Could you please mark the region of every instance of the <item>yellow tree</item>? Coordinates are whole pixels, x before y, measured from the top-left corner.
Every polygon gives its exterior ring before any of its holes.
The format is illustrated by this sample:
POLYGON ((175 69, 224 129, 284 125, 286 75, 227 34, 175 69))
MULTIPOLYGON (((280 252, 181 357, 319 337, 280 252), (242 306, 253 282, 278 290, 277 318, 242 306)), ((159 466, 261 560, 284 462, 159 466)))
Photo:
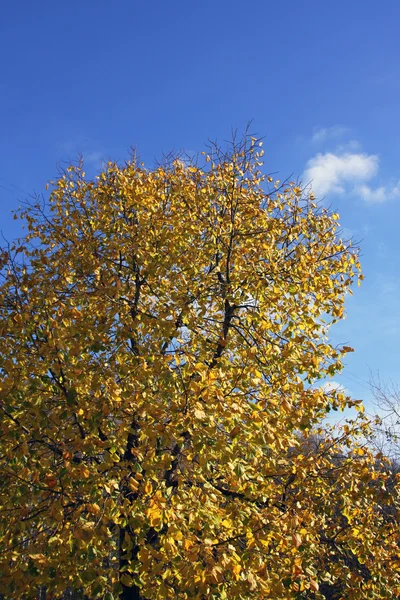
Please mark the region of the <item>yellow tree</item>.
POLYGON ((215 146, 195 164, 172 159, 150 171, 135 159, 122 166, 110 163, 94 181, 86 180, 82 165, 69 167, 52 187, 47 205, 38 201, 17 215, 28 225, 25 238, 3 250, 0 295, 0 567, 1 589, 11 598, 34 597, 39 585, 58 596, 70 585, 95 598, 319 598, 325 584, 340 582, 343 598, 391 598, 400 591, 395 499, 384 496, 385 468, 356 438, 364 423, 348 423, 339 436, 325 436, 317 451, 308 444, 328 410, 357 404, 336 391, 326 394, 314 381, 338 372, 346 347, 334 348, 327 339, 329 325, 342 317, 345 296, 360 270, 356 251, 339 237, 337 218, 294 183, 279 184, 261 172, 262 152, 256 139, 247 136, 224 152, 215 146))

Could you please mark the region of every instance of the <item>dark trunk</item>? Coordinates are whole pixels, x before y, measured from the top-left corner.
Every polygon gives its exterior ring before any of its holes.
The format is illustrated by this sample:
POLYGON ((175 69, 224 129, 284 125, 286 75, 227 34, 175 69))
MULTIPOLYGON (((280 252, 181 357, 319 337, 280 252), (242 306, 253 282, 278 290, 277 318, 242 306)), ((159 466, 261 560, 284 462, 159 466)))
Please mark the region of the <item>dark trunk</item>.
POLYGON ((131 587, 129 587, 123 586, 123 591, 121 592, 120 599, 123 600, 141 600, 144 598, 140 595, 140 591, 137 586, 131 587))
MULTIPOLYGON (((134 533, 128 525, 119 531, 119 563, 120 573, 123 574, 125 568, 133 562, 137 560, 137 556, 140 548, 135 544, 129 552, 123 551, 123 543, 126 533, 132 541, 136 538, 134 533)), ((133 418, 131 426, 131 430, 128 436, 127 444, 123 458, 125 462, 133 464, 137 460, 132 451, 138 446, 138 438, 140 429, 137 419, 133 418)), ((121 582, 122 587, 122 591, 120 595, 120 600, 141 600, 144 598, 140 593, 140 589, 137 585, 127 586, 121 582)), ((136 495, 124 486, 122 492, 128 495, 132 503, 136 499, 136 495)))
MULTIPOLYGON (((120 572, 124 573, 124 568, 137 558, 137 555, 139 550, 138 546, 134 546, 129 554, 131 556, 125 558, 126 554, 122 549, 123 541, 126 533, 133 539, 133 534, 129 527, 120 529, 119 538, 119 556, 120 554, 119 564, 120 572)), ((122 591, 120 595, 120 600, 142 600, 142 597, 140 593, 140 588, 136 585, 128 587, 121 582, 122 587, 122 591)))

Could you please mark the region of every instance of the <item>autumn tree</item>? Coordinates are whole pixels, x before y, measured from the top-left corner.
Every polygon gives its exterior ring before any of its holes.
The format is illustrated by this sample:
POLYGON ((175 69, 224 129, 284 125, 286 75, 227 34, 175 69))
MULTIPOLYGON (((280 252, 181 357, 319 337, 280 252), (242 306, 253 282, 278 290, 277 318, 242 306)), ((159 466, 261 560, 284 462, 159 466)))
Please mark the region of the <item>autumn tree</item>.
POLYGON ((376 468, 376 458, 362 445, 364 421, 349 422, 338 436, 327 437, 317 453, 305 450, 305 440, 316 433, 328 410, 357 404, 336 390, 328 393, 315 382, 340 370, 342 354, 352 349, 332 347, 327 337, 329 326, 343 316, 344 299, 359 271, 357 250, 340 238, 338 216, 317 204, 312 195, 293 182, 281 183, 262 173, 262 152, 256 139, 247 136, 224 151, 214 146, 195 163, 172 158, 151 170, 134 159, 121 166, 110 162, 95 180, 87 180, 81 164, 69 167, 52 185, 47 203, 39 199, 16 215, 28 226, 25 237, 3 250, 0 295, 0 518, 0 586, 9 598, 34 597, 40 585, 57 597, 70 586, 94 598, 230 598, 321 598, 320 585, 340 580, 345 598, 393 598, 400 588, 397 522, 383 520, 385 470, 376 468))

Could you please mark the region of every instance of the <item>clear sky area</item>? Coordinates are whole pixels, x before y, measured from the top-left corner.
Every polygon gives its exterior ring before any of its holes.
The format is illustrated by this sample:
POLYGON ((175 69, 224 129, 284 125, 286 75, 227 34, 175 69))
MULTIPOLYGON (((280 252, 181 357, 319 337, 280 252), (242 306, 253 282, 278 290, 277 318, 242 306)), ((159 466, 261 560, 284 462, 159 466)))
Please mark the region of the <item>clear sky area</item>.
POLYGON ((315 194, 340 214, 344 235, 360 242, 365 280, 347 303, 347 319, 332 329, 333 341, 355 347, 356 353, 346 355, 346 368, 332 385, 341 384, 356 398, 364 398, 368 410, 371 397, 368 379, 379 371, 383 380, 400 383, 400 267, 399 252, 400 194, 400 35, 400 2, 396 0, 279 1, 257 0, 170 1, 100 0, 40 1, 25 0, 2 3, 0 26, 1 75, 0 84, 1 135, 0 140, 0 228, 8 240, 20 234, 20 222, 12 219, 11 211, 32 194, 44 192, 46 181, 57 176, 57 165, 83 154, 89 174, 95 175, 103 160, 124 161, 135 146, 149 167, 169 151, 201 152, 209 138, 222 142, 230 138, 232 129, 244 130, 248 121, 252 120, 251 132, 264 138, 265 170, 281 179, 297 177, 313 185, 315 194))

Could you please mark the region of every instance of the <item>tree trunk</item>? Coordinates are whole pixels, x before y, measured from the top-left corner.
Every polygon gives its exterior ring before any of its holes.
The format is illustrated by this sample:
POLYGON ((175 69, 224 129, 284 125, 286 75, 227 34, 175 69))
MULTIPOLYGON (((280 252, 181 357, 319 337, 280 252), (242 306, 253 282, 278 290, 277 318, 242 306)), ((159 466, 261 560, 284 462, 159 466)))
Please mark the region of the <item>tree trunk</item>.
MULTIPOLYGON (((120 573, 123 573, 123 567, 126 567, 132 561, 136 560, 140 548, 136 545, 132 548, 130 558, 122 558, 125 553, 122 547, 126 532, 133 541, 135 538, 134 534, 129 526, 125 527, 121 527, 119 531, 119 565, 120 573)), ((136 416, 134 416, 131 425, 131 431, 128 435, 127 444, 123 457, 127 464, 136 462, 136 459, 132 453, 133 449, 138 446, 138 437, 140 429, 136 416)), ((128 587, 121 582, 122 587, 122 591, 120 595, 120 600, 142 600, 139 587, 135 585, 128 587)), ((130 494, 130 498, 131 502, 138 497, 134 494, 130 493, 128 489, 124 489, 122 493, 130 494)))
POLYGON ((120 595, 120 600, 143 600, 143 596, 141 596, 139 587, 135 585, 132 587, 128 587, 122 584, 122 591, 120 595))
POLYGON ((143 600, 143 598, 140 594, 140 590, 139 590, 138 586, 129 587, 122 585, 123 589, 120 595, 120 600, 143 600))
MULTIPOLYGON (((122 569, 130 563, 131 561, 136 559, 139 550, 138 546, 133 547, 131 553, 131 559, 122 558, 123 553, 122 546, 123 542, 126 532, 132 537, 132 532, 129 527, 124 528, 120 528, 119 537, 119 564, 120 572, 124 572, 122 569)), ((143 596, 141 596, 139 587, 135 585, 129 587, 125 585, 121 582, 122 587, 122 591, 120 595, 120 600, 143 600, 143 596)))

